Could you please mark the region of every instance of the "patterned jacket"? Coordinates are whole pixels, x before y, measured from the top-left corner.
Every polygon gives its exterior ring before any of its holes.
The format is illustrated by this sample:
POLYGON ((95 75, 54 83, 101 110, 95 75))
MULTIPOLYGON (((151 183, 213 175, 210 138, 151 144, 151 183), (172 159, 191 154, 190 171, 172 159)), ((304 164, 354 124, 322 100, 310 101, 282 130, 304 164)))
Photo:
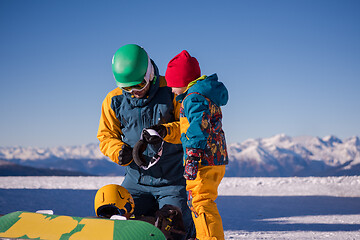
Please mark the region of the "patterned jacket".
POLYGON ((184 159, 191 155, 198 156, 201 158, 200 164, 203 166, 224 165, 228 164, 228 156, 226 146, 225 134, 222 128, 222 113, 220 107, 226 105, 228 98, 228 92, 223 83, 219 82, 216 73, 208 77, 204 75, 195 81, 190 83, 187 91, 175 98, 181 102, 180 115, 181 140, 184 151, 184 159))

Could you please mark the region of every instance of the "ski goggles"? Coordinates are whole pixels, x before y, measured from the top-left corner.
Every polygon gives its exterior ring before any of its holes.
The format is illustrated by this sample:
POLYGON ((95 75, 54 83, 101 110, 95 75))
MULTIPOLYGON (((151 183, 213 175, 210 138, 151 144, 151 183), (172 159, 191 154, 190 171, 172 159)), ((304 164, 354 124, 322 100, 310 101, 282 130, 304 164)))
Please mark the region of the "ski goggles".
POLYGON ((143 91, 141 90, 145 89, 148 84, 148 82, 144 79, 142 82, 136 85, 127 87, 121 87, 122 90, 130 93, 135 91, 138 92, 143 91))
MULTIPOLYGON (((163 147, 164 141, 160 135, 155 130, 151 129, 143 129, 140 139, 141 140, 143 140, 143 132, 146 131, 152 136, 160 137, 162 139, 160 148, 158 149, 156 154, 154 155, 150 161, 147 166, 141 165, 141 168, 145 170, 147 170, 156 164, 160 159, 163 153, 163 147)), ((148 143, 144 142, 141 143, 145 146, 140 146, 143 148, 142 152, 146 150, 148 143)), ((134 148, 136 148, 135 146, 134 148)))

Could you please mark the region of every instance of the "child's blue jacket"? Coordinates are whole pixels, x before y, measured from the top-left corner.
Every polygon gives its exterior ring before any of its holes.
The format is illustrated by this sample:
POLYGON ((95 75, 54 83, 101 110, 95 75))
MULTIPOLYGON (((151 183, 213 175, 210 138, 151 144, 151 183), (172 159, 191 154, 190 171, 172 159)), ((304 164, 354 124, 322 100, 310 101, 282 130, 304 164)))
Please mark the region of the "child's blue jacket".
POLYGON ((222 128, 222 113, 220 107, 226 105, 228 101, 228 92, 224 84, 218 81, 217 73, 210 76, 203 76, 196 80, 196 83, 189 88, 186 92, 178 96, 177 100, 181 102, 180 115, 181 140, 184 151, 184 160, 190 155, 201 155, 201 165, 205 166, 220 165, 224 165, 228 164, 228 156, 226 146, 225 134, 222 128))

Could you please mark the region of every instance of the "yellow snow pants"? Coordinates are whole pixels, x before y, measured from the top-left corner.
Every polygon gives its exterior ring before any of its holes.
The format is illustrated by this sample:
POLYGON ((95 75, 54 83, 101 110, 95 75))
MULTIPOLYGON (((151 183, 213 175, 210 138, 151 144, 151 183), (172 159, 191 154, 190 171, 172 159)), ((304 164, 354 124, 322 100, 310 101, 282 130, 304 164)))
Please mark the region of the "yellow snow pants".
POLYGON ((200 164, 197 175, 196 180, 187 180, 187 184, 186 188, 188 192, 188 205, 192 211, 192 215, 196 230, 196 238, 200 240, 224 240, 224 234, 222 220, 217 208, 215 201, 218 195, 218 187, 225 173, 225 165, 213 166, 201 166, 200 164))

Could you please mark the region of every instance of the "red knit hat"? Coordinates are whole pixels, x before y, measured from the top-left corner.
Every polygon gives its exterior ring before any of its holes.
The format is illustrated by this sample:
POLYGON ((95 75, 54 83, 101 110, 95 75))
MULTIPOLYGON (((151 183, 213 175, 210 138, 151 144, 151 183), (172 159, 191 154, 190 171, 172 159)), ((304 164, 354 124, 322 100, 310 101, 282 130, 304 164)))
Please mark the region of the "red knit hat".
POLYGON ((200 77, 201 76, 201 72, 199 64, 195 57, 191 57, 189 53, 185 49, 183 51, 174 57, 168 64, 167 69, 165 74, 165 78, 169 87, 186 87, 192 81, 200 77))

